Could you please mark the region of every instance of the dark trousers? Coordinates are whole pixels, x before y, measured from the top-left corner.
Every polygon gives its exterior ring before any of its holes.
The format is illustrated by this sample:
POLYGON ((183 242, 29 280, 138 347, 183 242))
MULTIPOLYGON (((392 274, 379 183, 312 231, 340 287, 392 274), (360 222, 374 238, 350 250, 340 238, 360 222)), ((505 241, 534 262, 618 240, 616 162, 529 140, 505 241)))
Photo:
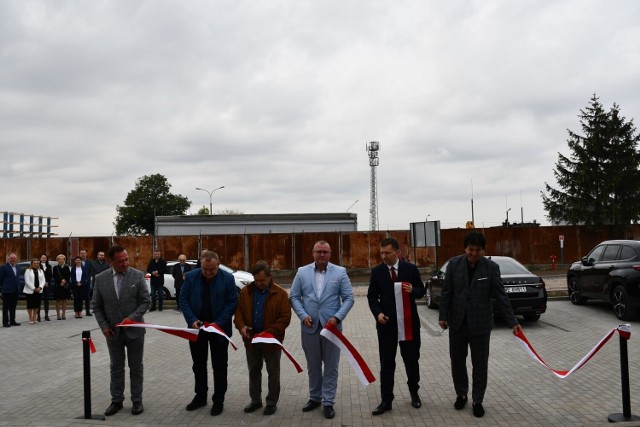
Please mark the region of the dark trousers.
POLYGON ((49 302, 51 291, 51 286, 47 286, 43 287, 43 294, 42 292, 44 305, 45 316, 48 316, 49 306, 50 300, 49 302))
POLYGON ((180 294, 182 285, 175 287, 176 293, 176 307, 179 312, 180 310, 180 294))
POLYGON ((83 309, 83 304, 85 293, 85 285, 78 286, 76 285, 71 285, 71 289, 73 294, 74 306, 74 312, 81 312, 83 309))
POLYGON ((158 306, 161 310, 163 306, 164 293, 163 290, 163 284, 152 284, 150 285, 151 289, 151 304, 152 308, 156 308, 156 300, 158 300, 158 306))
MULTIPOLYGON (((84 297, 86 313, 88 316, 90 313, 90 307, 92 292, 92 285, 85 285, 84 297)), ((79 311, 82 311, 82 307, 81 310, 79 311)))
POLYGON ((189 342, 190 349, 193 362, 192 368, 195 378, 195 394, 201 399, 206 400, 208 392, 208 378, 207 365, 209 348, 211 351, 211 361, 213 372, 213 383, 214 391, 212 399, 214 403, 224 403, 225 396, 227 389, 228 346, 228 341, 216 334, 206 332, 201 330, 199 333, 197 342, 189 342))
POLYGON ((125 398, 124 394, 125 384, 125 350, 129 368, 131 387, 131 398, 132 402, 141 402, 143 390, 143 365, 144 335, 137 338, 129 338, 124 331, 121 331, 116 339, 107 338, 107 345, 110 357, 110 390, 112 402, 117 402, 122 403, 125 398))
POLYGON ((15 323, 16 310, 18 298, 18 293, 2 293, 3 305, 3 325, 7 325, 11 323, 15 323))
POLYGON ((253 345, 251 350, 246 348, 246 355, 249 372, 249 392, 252 403, 262 403, 261 392, 262 394, 262 372, 263 362, 265 363, 268 375, 268 392, 266 398, 266 405, 276 405, 279 399, 280 389, 280 369, 281 349, 272 349, 265 351, 263 345, 253 345))
POLYGON ((455 330, 450 328, 449 336, 450 352, 452 375, 456 395, 461 396, 467 396, 469 387, 466 360, 470 348, 473 371, 472 369, 472 377, 473 381, 472 392, 472 401, 482 403, 486 389, 487 383, 489 350, 490 340, 490 333, 479 335, 470 335, 465 323, 461 329, 455 330))
POLYGON ((397 348, 400 347, 400 351, 405 367, 406 374, 408 379, 407 383, 410 393, 414 394, 418 392, 420 379, 419 360, 421 343, 419 329, 414 326, 413 341, 398 341, 398 331, 396 322, 390 322, 377 328, 381 369, 380 373, 381 389, 381 396, 383 401, 389 402, 393 401, 394 376, 396 365, 397 348))

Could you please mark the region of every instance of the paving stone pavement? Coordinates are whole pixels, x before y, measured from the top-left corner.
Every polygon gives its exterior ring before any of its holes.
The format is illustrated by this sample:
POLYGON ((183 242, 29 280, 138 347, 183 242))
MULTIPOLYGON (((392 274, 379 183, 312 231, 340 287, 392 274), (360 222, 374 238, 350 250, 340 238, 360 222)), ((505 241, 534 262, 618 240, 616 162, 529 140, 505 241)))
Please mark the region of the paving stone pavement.
MULTIPOLYGON (((109 358, 105 342, 93 318, 55 320, 34 325, 28 325, 26 310, 19 309, 20 327, 0 328, 0 426, 131 426, 267 425, 272 426, 497 426, 606 425, 608 414, 622 411, 619 371, 619 347, 617 335, 582 369, 565 380, 558 379, 535 362, 518 347, 506 325, 498 323, 492 335, 489 380, 485 401, 486 415, 480 419, 474 418, 469 406, 460 412, 453 409, 454 396, 448 353, 448 332, 440 333, 437 323, 437 312, 420 305, 419 310, 422 322, 421 385, 422 409, 411 408, 403 364, 399 354, 393 410, 375 418, 371 413, 380 401, 379 382, 363 388, 346 360, 342 356, 335 419, 325 420, 320 410, 304 413, 300 410, 308 398, 307 372, 297 374, 287 358, 282 359, 282 392, 276 415, 263 416, 261 411, 246 415, 242 409, 248 402, 248 377, 243 346, 236 352, 230 349, 229 366, 229 386, 223 414, 217 417, 209 415, 210 406, 191 412, 184 409, 193 396, 193 377, 188 346, 186 340, 151 330, 146 334, 144 413, 133 417, 128 397, 123 411, 103 421, 76 419, 84 414, 81 331, 90 329, 98 351, 91 356, 92 412, 100 415, 109 404, 109 358)), ((568 369, 593 347, 603 335, 618 324, 608 305, 595 303, 581 307, 573 306, 566 300, 553 300, 538 323, 524 323, 525 333, 542 357, 554 368, 568 369)), ((364 296, 366 288, 357 287, 355 305, 344 323, 344 331, 378 378, 379 363, 374 322, 364 296)), ((631 322, 634 334, 629 342, 632 408, 640 414, 640 321, 631 322)), ((288 330, 285 344, 304 368, 306 362, 301 348, 299 322, 294 320, 288 330)), ((184 327, 182 316, 170 310, 146 314, 146 322, 184 327)), ((233 339, 240 344, 238 334, 234 333, 233 339)), ((266 372, 263 383, 266 388, 266 372)))

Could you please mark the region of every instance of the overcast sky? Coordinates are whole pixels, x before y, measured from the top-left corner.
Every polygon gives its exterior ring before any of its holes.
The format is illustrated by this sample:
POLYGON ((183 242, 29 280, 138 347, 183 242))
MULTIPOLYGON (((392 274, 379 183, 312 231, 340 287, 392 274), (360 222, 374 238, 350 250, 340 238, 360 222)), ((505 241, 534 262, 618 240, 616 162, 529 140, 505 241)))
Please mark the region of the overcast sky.
POLYGON ((368 230, 370 169, 364 144, 375 139, 382 144, 377 167, 380 229, 407 229, 410 222, 439 219, 443 228, 462 227, 471 217, 472 187, 477 226, 495 226, 504 221, 508 207, 510 220, 519 220, 522 205, 525 221, 547 222, 540 195, 545 182, 554 183, 553 170, 559 152, 567 153, 567 130, 580 131, 578 115, 595 92, 607 110, 616 102, 626 118, 640 118, 640 1, 614 1, 377 1, 293 0, 139 1, 43 1, 5 0, 0 3, 0 210, 57 217, 58 234, 81 236, 110 235, 117 208, 141 176, 160 172, 168 178, 174 192, 192 200, 191 214, 210 203, 208 194, 194 189, 224 187, 213 195, 214 210, 231 209, 252 213, 345 212, 352 204, 361 230, 368 230))

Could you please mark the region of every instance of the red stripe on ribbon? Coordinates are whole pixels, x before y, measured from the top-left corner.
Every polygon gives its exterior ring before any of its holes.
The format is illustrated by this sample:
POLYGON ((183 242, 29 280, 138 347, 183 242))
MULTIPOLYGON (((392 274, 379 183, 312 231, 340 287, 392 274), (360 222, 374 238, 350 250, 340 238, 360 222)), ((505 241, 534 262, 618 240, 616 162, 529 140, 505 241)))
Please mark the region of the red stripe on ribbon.
POLYGON ((82 338, 82 340, 83 342, 88 341, 89 343, 90 352, 92 353, 96 353, 96 351, 97 351, 93 341, 91 338, 82 338))
MULTIPOLYGON (((411 308, 410 297, 409 293, 402 290, 403 313, 404 321, 404 335, 406 341, 411 341, 413 338, 413 332, 412 323, 411 308)), ((410 284, 409 282, 404 282, 401 284, 410 284)))
POLYGON ((365 386, 375 381, 375 378, 368 366, 360 354, 336 326, 329 322, 328 321, 323 330, 321 331, 321 335, 330 340, 340 347, 342 346, 349 354, 347 355, 352 367, 363 375, 359 375, 361 381, 365 386))
POLYGON ((226 338, 234 350, 237 350, 237 346, 235 344, 231 339, 224 331, 220 326, 215 323, 213 323, 205 322, 202 328, 203 329, 208 332, 216 333, 226 338), (208 330, 206 329, 211 328, 215 330, 208 330))
POLYGON ((256 335, 255 335, 251 342, 252 344, 261 343, 272 344, 276 345, 281 348, 284 353, 290 360, 296 369, 299 374, 304 370, 302 368, 290 352, 286 349, 282 343, 275 338, 271 333, 266 332, 262 332, 256 335))

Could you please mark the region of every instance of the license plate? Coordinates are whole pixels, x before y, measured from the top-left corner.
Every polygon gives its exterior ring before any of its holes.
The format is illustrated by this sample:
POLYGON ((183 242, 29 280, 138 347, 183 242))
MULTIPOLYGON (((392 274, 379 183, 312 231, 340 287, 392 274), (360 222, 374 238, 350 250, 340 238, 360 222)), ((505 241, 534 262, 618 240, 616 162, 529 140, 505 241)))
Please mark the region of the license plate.
POLYGON ((526 292, 526 287, 506 287, 505 290, 506 293, 521 293, 526 292))

